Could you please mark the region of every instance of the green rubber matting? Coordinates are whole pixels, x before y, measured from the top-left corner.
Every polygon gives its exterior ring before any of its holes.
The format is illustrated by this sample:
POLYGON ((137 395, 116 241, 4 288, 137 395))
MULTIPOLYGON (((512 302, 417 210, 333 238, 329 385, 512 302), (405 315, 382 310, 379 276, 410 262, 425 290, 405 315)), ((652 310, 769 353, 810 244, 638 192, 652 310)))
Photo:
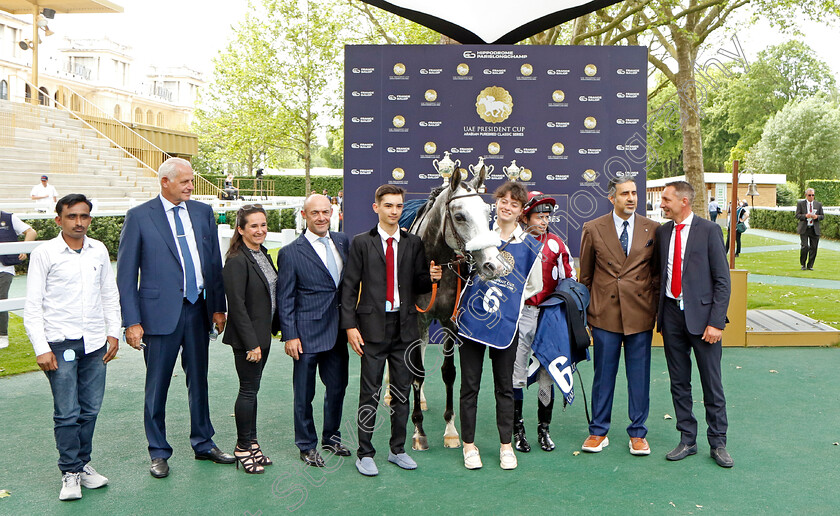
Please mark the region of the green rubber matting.
MULTIPOLYGON (((420 468, 406 472, 387 462, 388 423, 381 410, 377 421, 385 423, 374 437, 380 474, 377 478, 361 477, 349 458, 341 462, 327 454, 328 469, 303 468, 294 445, 292 420, 291 361, 276 341, 265 371, 259 402, 259 439, 266 454, 276 462, 262 475, 247 475, 233 466, 194 460, 189 444, 189 421, 183 372, 175 370, 168 407, 168 437, 174 448, 168 479, 151 478, 142 421, 144 370, 141 354, 125 345, 109 368, 106 397, 96 429, 92 465, 111 480, 106 488, 84 491, 82 501, 59 502, 60 479, 52 430, 52 401, 46 378, 39 372, 0 379, 0 485, 12 495, 0 499, 0 514, 265 514, 518 514, 553 513, 586 514, 781 514, 786 513, 837 514, 840 503, 840 374, 840 348, 723 349, 723 368, 730 426, 728 447, 736 463, 732 470, 720 469, 709 456, 698 380, 695 373, 695 410, 701 422, 698 454, 673 464, 663 457, 680 440, 673 420, 664 419, 673 412, 662 348, 653 349, 649 439, 653 454, 647 457, 631 457, 627 447, 626 386, 622 371, 618 377, 610 446, 598 454, 576 453, 588 433, 580 394, 565 412, 556 406, 551 431, 558 448, 549 454, 536 447, 536 391, 526 393, 526 425, 534 449, 528 454, 518 453, 519 468, 504 472, 498 466, 498 447, 489 361, 485 363, 476 439, 485 467, 474 472, 464 469, 461 450, 443 448, 443 388, 438 370, 432 372, 427 391, 430 410, 426 414, 431 450, 411 453, 420 468)), ((231 416, 238 387, 231 350, 219 341, 211 345, 210 394, 217 445, 230 452, 235 444, 235 425, 231 416)), ((345 405, 345 428, 351 428, 358 394, 358 358, 352 355, 348 393, 345 405)), ((580 367, 588 393, 592 376, 591 362, 580 367)), ((431 363, 440 353, 434 346, 426 354, 431 363)), ((320 425, 320 403, 315 403, 316 424, 320 425)))

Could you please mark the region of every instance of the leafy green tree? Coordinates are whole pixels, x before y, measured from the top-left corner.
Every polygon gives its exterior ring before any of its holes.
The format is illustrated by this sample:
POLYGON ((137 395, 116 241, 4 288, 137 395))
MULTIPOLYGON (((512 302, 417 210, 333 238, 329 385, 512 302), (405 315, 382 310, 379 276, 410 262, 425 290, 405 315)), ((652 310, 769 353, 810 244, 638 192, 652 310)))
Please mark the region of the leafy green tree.
POLYGON ((750 159, 756 169, 766 173, 785 174, 797 184, 798 191, 803 192, 807 179, 836 179, 840 170, 840 110, 823 99, 815 97, 801 101, 793 101, 786 105, 767 122, 760 141, 756 144, 750 154, 750 159))

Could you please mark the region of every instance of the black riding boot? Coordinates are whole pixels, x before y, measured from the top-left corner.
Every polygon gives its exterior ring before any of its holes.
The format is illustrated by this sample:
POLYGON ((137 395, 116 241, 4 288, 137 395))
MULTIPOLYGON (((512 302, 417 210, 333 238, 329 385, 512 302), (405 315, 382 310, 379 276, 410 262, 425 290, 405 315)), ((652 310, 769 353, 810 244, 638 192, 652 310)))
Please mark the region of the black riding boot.
POLYGON ((555 446, 549 434, 549 425, 551 421, 554 401, 553 397, 547 406, 545 406, 538 400, 538 419, 539 423, 538 428, 538 441, 542 450, 549 452, 554 450, 555 446))
POLYGON ((514 400, 514 414, 513 437, 514 445, 517 450, 524 453, 530 452, 531 448, 526 438, 525 431, 524 421, 522 417, 523 400, 514 400))

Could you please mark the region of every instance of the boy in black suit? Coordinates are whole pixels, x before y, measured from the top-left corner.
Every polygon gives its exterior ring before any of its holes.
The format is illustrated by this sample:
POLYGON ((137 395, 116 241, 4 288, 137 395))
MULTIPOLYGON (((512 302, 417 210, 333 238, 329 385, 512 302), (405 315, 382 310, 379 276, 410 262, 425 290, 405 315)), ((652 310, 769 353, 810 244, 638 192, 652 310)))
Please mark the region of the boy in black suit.
POLYGON ((373 460, 375 452, 371 442, 386 359, 389 366, 391 402, 391 432, 389 460, 404 469, 414 469, 418 466, 404 451, 408 413, 408 399, 411 377, 404 358, 409 344, 419 338, 415 296, 431 291, 431 283, 441 278, 441 268, 427 262, 423 245, 420 238, 399 228, 398 224, 404 203, 404 189, 393 185, 382 185, 376 190, 373 208, 379 219, 379 224, 370 231, 354 236, 346 266, 342 289, 340 326, 347 331, 348 343, 361 358, 359 411, 357 415, 359 446, 356 467, 365 476, 376 476, 379 472, 373 460))

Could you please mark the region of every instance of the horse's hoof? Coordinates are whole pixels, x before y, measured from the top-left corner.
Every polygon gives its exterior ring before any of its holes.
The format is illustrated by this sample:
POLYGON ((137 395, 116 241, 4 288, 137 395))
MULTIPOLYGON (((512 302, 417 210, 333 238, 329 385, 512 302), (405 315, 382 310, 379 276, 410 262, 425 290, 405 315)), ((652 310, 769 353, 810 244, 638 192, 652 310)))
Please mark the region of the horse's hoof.
POLYGON ((413 442, 412 449, 418 451, 423 451, 429 449, 428 440, 426 436, 421 436, 419 437, 414 437, 413 442))
POLYGON ((459 436, 444 436, 444 448, 460 448, 461 444, 459 436))
POLYGON ((420 403, 421 411, 428 411, 428 406, 426 401, 421 401, 420 403))

